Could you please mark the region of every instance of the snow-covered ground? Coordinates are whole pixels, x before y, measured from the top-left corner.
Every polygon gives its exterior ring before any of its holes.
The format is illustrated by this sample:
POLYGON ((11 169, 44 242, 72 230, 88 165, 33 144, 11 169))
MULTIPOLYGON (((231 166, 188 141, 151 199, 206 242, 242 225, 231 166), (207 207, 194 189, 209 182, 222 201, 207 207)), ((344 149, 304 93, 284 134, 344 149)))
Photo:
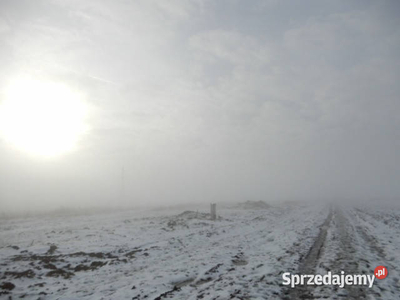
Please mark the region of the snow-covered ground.
POLYGON ((312 295, 316 298, 342 299, 343 297, 354 299, 399 299, 400 291, 399 273, 400 245, 400 211, 380 210, 375 207, 368 207, 348 209, 343 207, 334 211, 328 230, 327 236, 323 251, 318 260, 317 274, 325 274, 329 271, 339 273, 342 269, 348 274, 373 274, 376 267, 383 265, 389 270, 389 276, 383 280, 375 279, 374 286, 370 289, 363 286, 351 286, 341 289, 336 286, 318 286, 312 295))
POLYGON ((0 221, 0 297, 16 299, 231 299, 275 299, 303 297, 320 298, 331 298, 337 295, 398 299, 399 287, 400 211, 369 209, 331 209, 323 205, 282 205, 274 207, 263 207, 257 204, 253 207, 248 205, 218 207, 219 220, 209 221, 208 206, 187 210, 181 208, 157 210, 130 210, 95 214, 18 218, 0 221), (297 273, 304 268, 305 261, 309 264, 308 270, 323 274, 329 270, 336 271, 343 269, 350 272, 371 274, 376 266, 385 265, 389 270, 389 277, 376 283, 370 292, 367 287, 360 287, 363 291, 330 287, 309 288, 295 293, 282 284, 282 272, 297 273), (310 251, 317 246, 319 251, 310 251))

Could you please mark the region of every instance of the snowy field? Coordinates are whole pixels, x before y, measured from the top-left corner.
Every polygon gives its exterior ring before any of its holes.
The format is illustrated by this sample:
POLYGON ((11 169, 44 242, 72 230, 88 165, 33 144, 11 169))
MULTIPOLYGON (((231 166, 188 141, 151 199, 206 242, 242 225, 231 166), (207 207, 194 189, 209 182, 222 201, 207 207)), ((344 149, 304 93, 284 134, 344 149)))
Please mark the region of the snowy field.
POLYGON ((385 209, 331 209, 323 205, 286 205, 267 207, 254 203, 246 206, 218 206, 219 220, 210 221, 207 206, 189 209, 175 208, 159 210, 131 210, 105 213, 7 219, 0 222, 0 298, 22 299, 284 299, 309 298, 316 299, 337 298, 398 299, 399 290, 400 211, 385 209), (377 265, 386 265, 390 275, 384 280, 375 280, 374 288, 363 287, 343 288, 326 286, 291 289, 282 285, 282 272, 297 273, 301 271, 325 274, 329 270, 371 274, 377 265))

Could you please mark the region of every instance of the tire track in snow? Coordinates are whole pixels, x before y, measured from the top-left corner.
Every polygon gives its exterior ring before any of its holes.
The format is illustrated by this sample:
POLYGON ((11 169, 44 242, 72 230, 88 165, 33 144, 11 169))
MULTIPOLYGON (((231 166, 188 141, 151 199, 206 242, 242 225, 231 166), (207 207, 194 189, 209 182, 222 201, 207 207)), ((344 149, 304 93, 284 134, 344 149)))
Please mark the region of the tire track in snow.
MULTIPOLYGON (((348 207, 347 210, 336 208, 332 219, 331 228, 332 232, 330 236, 331 238, 327 240, 326 251, 327 256, 321 257, 321 264, 326 271, 330 271, 334 274, 339 274, 343 271, 347 274, 371 274, 374 270, 374 256, 378 262, 385 262, 385 255, 384 249, 380 246, 376 237, 368 229, 366 222, 369 223, 356 212, 348 207)), ((315 294, 318 294, 318 298, 340 299, 344 298, 349 299, 372 299, 383 298, 380 292, 375 286, 371 289, 364 286, 357 286, 345 285, 343 289, 337 286, 319 286, 315 294)), ((388 264, 389 268, 392 266, 388 264)))
MULTIPOLYGON (((356 230, 358 235, 361 239, 365 248, 369 249, 371 256, 375 256, 381 265, 385 265, 389 270, 394 270, 398 269, 388 260, 384 247, 381 247, 378 238, 371 233, 365 225, 365 223, 370 223, 366 217, 365 213, 359 210, 352 210, 352 220, 355 224, 354 226, 356 230), (361 223, 366 222, 363 224, 361 223)), ((370 293, 379 298, 383 296, 379 293, 386 291, 386 288, 381 286, 378 283, 377 287, 380 291, 378 293, 376 289, 370 290, 370 293)), ((392 287, 392 294, 394 293, 393 289, 395 289, 397 294, 398 294, 400 290, 400 286, 398 278, 387 278, 393 280, 392 287)), ((368 260, 368 267, 370 267, 370 263, 368 260)), ((372 270, 374 267, 372 265, 372 270)))
MULTIPOLYGON (((339 235, 338 246, 338 251, 332 273, 339 274, 343 271, 347 274, 359 274, 359 259, 357 251, 354 246, 357 240, 357 234, 356 230, 344 212, 340 209, 336 207, 334 214, 334 222, 339 235)), ((333 287, 336 294, 341 297, 346 297, 346 299, 366 299, 365 287, 345 285, 343 289, 336 286, 333 287)))
MULTIPOLYGON (((327 234, 327 231, 330 225, 332 217, 332 212, 330 209, 328 216, 320 228, 320 231, 308 253, 303 259, 300 263, 298 270, 298 274, 314 274, 322 251, 324 246, 327 234)), ((284 291, 285 295, 282 299, 314 299, 312 286, 300 285, 293 288, 288 287, 288 289, 284 291)))

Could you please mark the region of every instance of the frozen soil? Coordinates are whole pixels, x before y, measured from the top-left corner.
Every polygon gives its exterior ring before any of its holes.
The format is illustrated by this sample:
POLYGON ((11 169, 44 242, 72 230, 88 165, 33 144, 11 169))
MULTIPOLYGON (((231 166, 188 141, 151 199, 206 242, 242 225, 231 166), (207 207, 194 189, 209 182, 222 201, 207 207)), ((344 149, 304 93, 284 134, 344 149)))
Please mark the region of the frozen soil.
POLYGON ((398 267, 400 243, 400 210, 389 209, 328 207, 323 205, 292 205, 252 209, 236 206, 218 208, 219 218, 215 221, 210 220, 207 206, 192 210, 175 209, 157 210, 135 210, 88 215, 35 217, 0 221, 0 298, 23 299, 347 299, 397 299, 400 293, 398 267), (352 274, 371 274, 377 265, 387 266, 390 275, 384 280, 375 280, 373 288, 363 287, 346 287, 342 289, 329 286, 287 288, 282 285, 282 272, 308 274, 345 271, 352 274))
POLYGON ((327 212, 324 207, 271 207, 263 209, 218 208, 219 219, 215 221, 210 221, 206 206, 196 211, 171 210, 149 211, 129 211, 90 215, 2 220, 0 224, 0 297, 16 299, 217 299, 279 299, 282 293, 281 274, 285 271, 295 272, 302 257, 307 254, 319 232, 319 226, 326 220, 327 212))

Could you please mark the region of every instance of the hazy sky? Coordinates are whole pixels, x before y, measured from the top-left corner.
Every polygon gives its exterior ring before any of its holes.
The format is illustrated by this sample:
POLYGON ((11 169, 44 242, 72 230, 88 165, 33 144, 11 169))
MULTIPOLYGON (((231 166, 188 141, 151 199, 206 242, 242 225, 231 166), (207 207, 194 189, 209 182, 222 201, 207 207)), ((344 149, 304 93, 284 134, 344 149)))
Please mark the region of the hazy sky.
POLYGON ((40 157, 17 148, 0 136, 0 209, 56 207, 60 206, 129 203, 134 204, 233 200, 326 199, 339 198, 343 199, 398 198, 400 194, 400 5, 398 1, 202 1, 97 1, 64 0, 30 1, 0 0, 0 101, 5 101, 7 87, 24 75, 42 82, 57 82, 80 94, 88 108, 85 123, 87 127, 73 150, 54 157, 40 157), (122 167, 124 171, 125 199, 121 199, 122 167))

